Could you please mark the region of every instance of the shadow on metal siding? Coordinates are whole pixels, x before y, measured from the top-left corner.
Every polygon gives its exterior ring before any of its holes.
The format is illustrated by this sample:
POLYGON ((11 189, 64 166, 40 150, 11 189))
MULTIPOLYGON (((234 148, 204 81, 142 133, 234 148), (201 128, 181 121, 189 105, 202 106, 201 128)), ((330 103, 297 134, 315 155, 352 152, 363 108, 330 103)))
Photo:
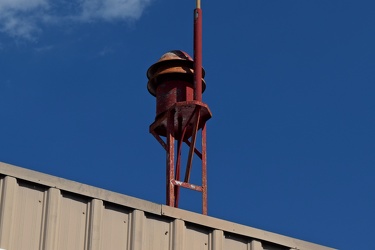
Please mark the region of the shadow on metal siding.
POLYGON ((186 237, 185 244, 185 249, 209 250, 210 236, 211 231, 204 227, 201 227, 194 224, 186 223, 185 224, 186 228, 184 234, 185 232, 185 239, 186 237))
POLYGON ((143 244, 142 249, 156 249, 154 250, 161 249, 170 249, 170 237, 174 236, 170 233, 172 225, 171 221, 166 218, 159 217, 155 215, 145 213, 145 218, 143 230, 144 237, 143 238, 143 244))
POLYGON ((58 235, 57 240, 58 250, 73 249, 84 249, 87 244, 88 227, 89 215, 89 200, 86 198, 71 194, 67 193, 62 193, 59 211, 58 227, 58 235))
POLYGON ((45 197, 45 189, 32 183, 23 182, 19 182, 18 185, 17 192, 15 196, 15 202, 13 219, 12 224, 12 248, 17 249, 39 249, 43 226, 43 213, 45 197))
POLYGON ((117 250, 125 250, 129 248, 129 235, 131 228, 130 229, 131 218, 130 220, 131 211, 123 207, 114 204, 106 203, 102 210, 103 215, 102 217, 101 232, 101 240, 99 249, 117 250))
POLYGON ((229 249, 244 250, 248 250, 252 248, 249 248, 249 243, 250 245, 249 239, 247 239, 243 237, 232 234, 226 233, 224 237, 225 238, 224 243, 224 249, 229 249))
POLYGON ((0 247, 8 247, 5 249, 40 249, 43 227, 43 215, 45 200, 45 189, 41 186, 26 182, 18 182, 15 178, 6 176, 2 178, 1 183, 0 226, 0 247))

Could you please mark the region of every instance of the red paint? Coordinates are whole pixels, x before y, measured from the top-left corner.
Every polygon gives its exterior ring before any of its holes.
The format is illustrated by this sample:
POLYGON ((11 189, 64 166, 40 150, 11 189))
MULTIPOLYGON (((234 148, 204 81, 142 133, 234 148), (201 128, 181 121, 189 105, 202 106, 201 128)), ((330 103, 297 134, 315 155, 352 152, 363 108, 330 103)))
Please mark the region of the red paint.
POLYGON ((156 114, 157 116, 161 114, 173 106, 176 102, 193 101, 193 92, 194 92, 192 83, 187 81, 177 80, 169 80, 159 84, 156 90, 157 101, 156 106, 156 114))
MULTIPOLYGON (((207 215, 207 182, 206 147, 206 123, 212 116, 211 112, 207 105, 202 102, 202 94, 206 87, 204 79, 205 72, 202 67, 202 12, 200 8, 194 9, 194 62, 188 54, 182 51, 172 51, 165 54, 154 64, 148 69, 147 74, 149 81, 147 85, 148 90, 152 95, 156 97, 156 115, 155 120, 150 126, 150 132, 162 146, 166 151, 166 204, 178 208, 180 195, 180 188, 185 188, 197 191, 202 193, 202 213, 207 215), (190 182, 190 174, 193 170, 193 158, 195 154, 201 161, 201 171, 202 175, 201 184, 197 185, 190 182), (182 170, 182 166, 185 166, 185 175, 181 177, 182 170), (186 160, 186 165, 182 164, 182 159, 186 160), (183 146, 188 147, 188 150, 183 150, 183 146), (199 146, 198 138, 202 138, 199 146), (183 157, 184 151, 189 153, 183 157), (164 141, 161 137, 166 137, 164 141)), ((198 170, 199 166, 194 166, 194 171, 198 170)))
POLYGON ((202 67, 202 10, 198 8, 194 10, 194 73, 195 93, 195 97, 194 99, 198 101, 202 101, 202 71, 200 70, 202 67))

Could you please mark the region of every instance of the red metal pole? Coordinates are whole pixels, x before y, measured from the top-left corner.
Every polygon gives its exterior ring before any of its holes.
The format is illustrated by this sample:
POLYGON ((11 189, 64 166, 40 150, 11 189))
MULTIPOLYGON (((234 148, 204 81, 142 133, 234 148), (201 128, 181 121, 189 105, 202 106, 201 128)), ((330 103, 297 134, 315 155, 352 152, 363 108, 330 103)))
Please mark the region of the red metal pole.
POLYGON ((200 7, 200 0, 197 0, 197 6, 195 10, 194 11, 194 85, 195 83, 194 99, 201 102, 202 100, 202 11, 200 7))
POLYGON ((202 129, 202 134, 201 132, 202 140, 202 214, 207 215, 208 210, 207 206, 207 163, 206 144, 206 136, 207 138, 206 131, 206 125, 204 125, 202 129))

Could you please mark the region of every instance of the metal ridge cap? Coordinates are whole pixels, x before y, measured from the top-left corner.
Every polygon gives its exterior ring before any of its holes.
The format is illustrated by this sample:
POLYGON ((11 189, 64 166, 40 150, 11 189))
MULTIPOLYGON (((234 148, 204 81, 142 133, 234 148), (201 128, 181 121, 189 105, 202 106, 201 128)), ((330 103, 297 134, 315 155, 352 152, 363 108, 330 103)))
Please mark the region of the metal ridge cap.
POLYGON ((181 209, 155 203, 141 199, 110 191, 92 186, 31 170, 0 162, 0 174, 42 185, 47 187, 54 188, 84 196, 124 206, 132 209, 139 210, 149 213, 174 219, 179 219, 191 223, 210 228, 265 241, 288 247, 292 249, 301 250, 334 250, 334 248, 327 247, 313 243, 259 229, 217 218, 204 215, 181 209))
POLYGON ((65 191, 108 202, 113 203, 134 209, 141 210, 150 213, 160 215, 161 213, 161 205, 156 203, 114 192, 88 185, 43 173, 27 169, 9 164, 0 162, 0 174, 35 183, 52 188, 56 188, 65 191))
POLYGON ((165 216, 183 220, 183 221, 188 222, 195 224, 204 226, 209 228, 218 229, 227 232, 248 237, 289 247, 289 248, 299 250, 334 250, 336 249, 305 241, 271 232, 232 222, 217 218, 188 211, 164 205, 162 205, 162 215, 165 216))

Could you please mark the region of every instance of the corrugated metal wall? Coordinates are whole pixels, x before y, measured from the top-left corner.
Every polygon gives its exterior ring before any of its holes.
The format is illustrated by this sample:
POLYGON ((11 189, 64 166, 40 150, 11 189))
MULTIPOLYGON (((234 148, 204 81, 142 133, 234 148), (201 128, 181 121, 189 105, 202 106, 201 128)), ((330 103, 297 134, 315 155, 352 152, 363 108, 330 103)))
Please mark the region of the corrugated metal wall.
POLYGON ((8 250, 105 250, 159 250, 188 250, 192 249, 201 250, 284 250, 288 249, 311 250, 328 250, 329 248, 256 229, 201 215, 178 209, 156 204, 130 197, 28 170, 0 163, 0 248, 8 250))

